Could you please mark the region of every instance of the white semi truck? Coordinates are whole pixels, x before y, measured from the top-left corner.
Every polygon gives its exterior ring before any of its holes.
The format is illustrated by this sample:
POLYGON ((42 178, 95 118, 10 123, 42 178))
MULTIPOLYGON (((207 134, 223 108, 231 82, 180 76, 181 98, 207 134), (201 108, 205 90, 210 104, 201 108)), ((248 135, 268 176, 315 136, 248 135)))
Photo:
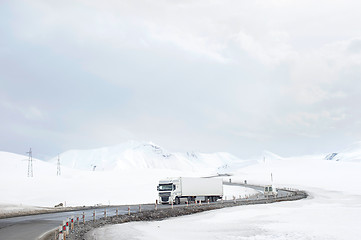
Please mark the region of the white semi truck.
POLYGON ((197 200, 214 202, 223 197, 223 180, 218 178, 196 178, 180 177, 175 178, 170 178, 159 181, 157 188, 159 196, 159 202, 163 204, 180 204, 181 200, 191 202, 197 200))
POLYGON ((264 195, 267 197, 277 197, 278 193, 277 189, 272 185, 266 185, 264 188, 264 195))

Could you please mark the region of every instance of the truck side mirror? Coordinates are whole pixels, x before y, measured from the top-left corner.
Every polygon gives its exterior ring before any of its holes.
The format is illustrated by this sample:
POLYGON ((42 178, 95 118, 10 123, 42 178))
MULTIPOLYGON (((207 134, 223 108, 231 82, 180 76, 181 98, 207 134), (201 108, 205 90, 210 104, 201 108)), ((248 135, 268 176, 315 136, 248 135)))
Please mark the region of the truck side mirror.
POLYGON ((177 188, 175 187, 177 186, 173 185, 173 191, 177 188))

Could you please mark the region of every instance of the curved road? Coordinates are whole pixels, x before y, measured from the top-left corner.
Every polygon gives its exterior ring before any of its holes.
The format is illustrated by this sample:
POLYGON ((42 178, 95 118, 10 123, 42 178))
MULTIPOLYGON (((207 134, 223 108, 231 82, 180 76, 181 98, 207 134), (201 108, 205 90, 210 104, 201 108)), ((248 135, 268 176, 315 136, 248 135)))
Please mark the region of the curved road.
MULTIPOLYGON (((119 215, 128 213, 128 205, 123 205, 121 206, 116 206, 108 207, 77 211, 63 212, 42 214, 25 216, 0 219, 0 239, 13 240, 20 240, 37 239, 47 232, 61 225, 66 218, 72 216, 79 217, 80 221, 83 213, 85 213, 85 221, 92 220, 94 210, 97 219, 104 217, 104 211, 107 210, 107 216, 112 216, 116 215, 116 208, 118 211, 119 215)), ((252 188, 261 192, 263 192, 263 186, 247 184, 225 182, 224 185, 240 186, 252 188)), ((278 189, 278 197, 285 197, 289 195, 290 191, 278 189)), ((142 210, 154 210, 154 204, 146 204, 142 206, 142 210)), ((130 212, 139 212, 139 205, 130 205, 130 212)), ((248 198, 248 201, 253 199, 255 200, 265 198, 265 197, 262 193, 261 195, 248 198)), ((158 205, 158 208, 170 208, 170 205, 158 205)), ((236 201, 242 201, 241 199, 236 201)))

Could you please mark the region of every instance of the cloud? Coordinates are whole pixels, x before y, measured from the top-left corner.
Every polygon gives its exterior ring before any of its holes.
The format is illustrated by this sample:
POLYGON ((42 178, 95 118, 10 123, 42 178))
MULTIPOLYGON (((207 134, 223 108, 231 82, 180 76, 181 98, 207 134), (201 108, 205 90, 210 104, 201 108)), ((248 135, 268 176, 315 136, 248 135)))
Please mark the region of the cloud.
POLYGON ((13 103, 13 102, 2 100, 0 103, 2 107, 8 110, 17 114, 21 115, 21 117, 26 119, 27 120, 39 121, 43 121, 47 118, 46 113, 38 108, 38 107, 30 105, 26 105, 22 104, 21 105, 13 103))
POLYGON ((129 137, 151 140, 170 148, 218 150, 250 154, 274 147, 278 150, 285 151, 283 146, 301 142, 307 145, 308 138, 327 142, 330 133, 335 139, 357 138, 361 130, 358 123, 361 112, 358 108, 361 70, 360 41, 361 33, 354 23, 360 20, 357 1, 317 1, 292 2, 288 1, 165 1, 69 1, 53 2, 38 0, 32 1, 10 1, 0 10, 1 50, 0 63, 1 94, 7 97, 2 99, 1 114, 8 116, 4 126, 16 123, 24 129, 41 129, 42 139, 57 138, 55 145, 77 148, 77 142, 84 142, 83 146, 112 144, 129 137), (248 146, 239 150, 239 145, 248 146), (8 120, 15 116, 13 123, 8 120))
POLYGON ((361 38, 354 38, 356 39, 352 39, 349 43, 347 47, 347 50, 352 54, 360 54, 361 52, 361 38))
POLYGON ((347 97, 347 92, 349 84, 341 75, 345 72, 353 71, 353 68, 359 68, 361 64, 361 54, 356 51, 354 52, 350 52, 350 46, 353 47, 356 41, 357 44, 358 38, 353 38, 348 40, 331 43, 317 50, 300 54, 294 59, 290 65, 291 83, 287 91, 301 103, 308 104, 313 104, 337 98, 339 99, 347 97))

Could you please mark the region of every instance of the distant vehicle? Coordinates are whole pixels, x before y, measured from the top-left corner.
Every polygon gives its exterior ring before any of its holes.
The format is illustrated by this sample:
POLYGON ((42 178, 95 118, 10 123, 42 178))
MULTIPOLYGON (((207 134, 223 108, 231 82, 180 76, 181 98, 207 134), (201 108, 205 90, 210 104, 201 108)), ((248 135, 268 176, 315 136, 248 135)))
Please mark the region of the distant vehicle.
POLYGON ((266 185, 264 188, 264 195, 267 197, 276 197, 278 193, 276 188, 272 185, 266 185))
POLYGON ((159 196, 159 202, 163 204, 179 204, 183 201, 193 202, 197 200, 214 202, 223 197, 223 180, 216 178, 194 178, 178 177, 176 178, 169 178, 164 180, 160 180, 157 188, 159 196))

